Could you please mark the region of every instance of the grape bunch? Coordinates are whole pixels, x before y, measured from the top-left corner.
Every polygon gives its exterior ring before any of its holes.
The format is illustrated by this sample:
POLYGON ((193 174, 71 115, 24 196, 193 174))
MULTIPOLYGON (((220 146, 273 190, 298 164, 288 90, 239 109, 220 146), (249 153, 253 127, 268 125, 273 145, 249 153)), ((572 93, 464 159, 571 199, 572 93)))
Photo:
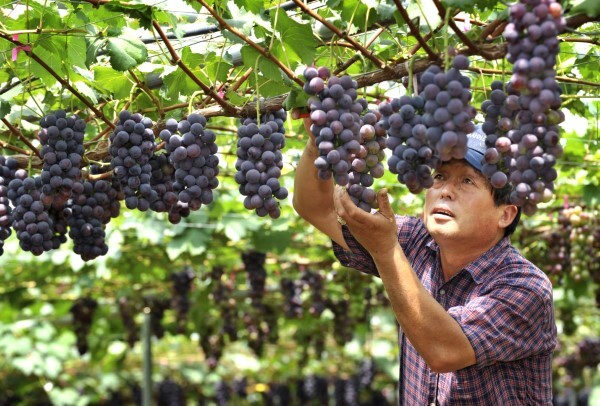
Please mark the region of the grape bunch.
POLYGON ((184 406, 187 404, 185 395, 183 387, 178 383, 167 377, 157 384, 157 396, 158 394, 157 405, 160 406, 184 406))
POLYGON ((348 174, 348 183, 347 188, 350 198, 354 204, 365 211, 370 212, 372 208, 377 208, 378 204, 375 191, 370 186, 374 184, 374 179, 384 176, 384 167, 383 162, 385 158, 385 153, 387 134, 386 130, 380 126, 379 122, 381 118, 380 112, 376 110, 367 112, 362 118, 362 124, 359 131, 360 137, 360 147, 359 152, 354 155, 351 164, 351 168, 348 174))
POLYGON ((304 70, 305 83, 304 91, 311 96, 308 101, 311 123, 310 131, 315 137, 315 143, 320 155, 314 161, 320 179, 326 180, 333 178, 335 184, 347 187, 350 196, 355 205, 368 212, 377 207, 376 195, 371 187, 375 178, 383 177, 384 169, 383 164, 386 132, 378 124, 380 116, 379 111, 367 111, 368 106, 365 98, 358 98, 357 83, 350 75, 332 76, 326 67, 317 68, 310 66, 304 70))
MULTIPOLYGON (((192 113, 178 122, 174 119, 167 120, 165 129, 160 132, 160 139, 165 142, 165 146, 169 161, 174 168, 172 188, 177 197, 177 203, 170 194, 165 206, 170 210, 169 218, 171 222, 178 222, 181 217, 188 215, 190 211, 196 211, 204 204, 209 204, 213 202, 213 190, 218 186, 219 160, 217 155, 218 147, 216 143, 216 136, 213 131, 206 129, 207 119, 201 114, 192 113)), ((162 165, 163 176, 171 169, 162 165)))
POLYGON ((94 180, 86 180, 81 184, 82 192, 74 193, 65 210, 68 214, 67 221, 69 228, 69 236, 73 242, 73 251, 81 256, 84 261, 92 260, 107 253, 109 248, 105 241, 105 225, 114 217, 118 216, 120 211, 117 196, 117 191, 111 187, 111 183, 103 178, 94 180))
POLYGON ((224 380, 220 380, 215 383, 215 397, 216 405, 221 406, 228 406, 232 397, 232 389, 228 383, 224 380))
POLYGON ((359 406, 359 391, 357 387, 356 382, 352 379, 347 378, 337 377, 334 383, 334 397, 336 405, 351 406, 359 406))
POLYGON ((320 272, 307 269, 303 269, 301 273, 301 280, 307 287, 310 292, 310 299, 311 303, 309 309, 310 314, 319 317, 326 307, 323 291, 324 289, 324 277, 320 272))
POLYGON ((165 311, 170 308, 170 302, 168 299, 155 296, 155 295, 150 294, 143 297, 144 306, 150 308, 150 322, 151 332, 155 337, 159 339, 163 337, 165 333, 165 329, 162 323, 164 316, 165 311))
POLYGON ((0 155, 0 257, 4 252, 4 241, 11 235, 12 231, 11 224, 12 220, 11 213, 12 210, 8 196, 8 186, 10 182, 15 176, 15 172, 17 169, 17 161, 12 158, 0 155))
POLYGON ((247 377, 242 377, 240 378, 235 378, 232 383, 232 391, 239 400, 243 400, 247 399, 249 386, 247 377))
POLYGON ((223 350, 224 344, 223 335, 216 332, 214 326, 205 324, 204 329, 200 336, 199 344, 203 351, 209 368, 214 370, 217 366, 219 361, 223 354, 223 350))
POLYGON ((308 376, 298 382, 298 397, 302 405, 303 404, 310 404, 311 402, 323 405, 329 403, 328 381, 325 377, 313 374, 308 376))
POLYGON ((491 85, 491 91, 488 98, 480 105, 485 118, 480 130, 486 134, 486 143, 487 149, 484 154, 482 172, 489 180, 492 186, 499 189, 505 187, 509 181, 509 172, 512 165, 512 158, 516 150, 511 139, 516 135, 517 119, 518 115, 521 110, 518 94, 507 94, 510 88, 510 82, 506 87, 502 81, 494 80, 491 85))
POLYGON ((139 339, 139 335, 137 326, 133 312, 135 311, 135 307, 127 297, 123 296, 118 299, 118 309, 121 320, 126 333, 125 341, 127 342, 130 348, 133 348, 135 344, 139 339))
POLYGON ((327 299, 326 304, 328 309, 331 310, 334 315, 334 322, 335 340, 339 345, 343 345, 352 340, 354 321, 350 318, 349 309, 349 303, 347 299, 338 299, 340 300, 327 299))
POLYGON ((191 267, 187 267, 179 272, 174 272, 170 275, 173 285, 173 295, 171 301, 171 308, 175 310, 176 314, 177 332, 184 334, 188 314, 190 307, 190 301, 189 296, 192 286, 192 282, 195 277, 195 273, 191 267))
POLYGON ((66 241, 66 236, 68 228, 67 220, 62 210, 58 211, 51 208, 46 209, 42 201, 42 180, 40 176, 29 177, 25 171, 17 170, 14 178, 9 182, 7 195, 13 206, 12 214, 12 226, 19 241, 20 248, 37 256, 43 253, 57 248, 66 241))
POLYGON ((209 274, 211 281, 211 299, 220 309, 222 324, 221 328, 224 334, 227 335, 232 342, 237 340, 238 336, 237 334, 236 321, 237 308, 235 299, 231 295, 233 288, 231 284, 225 284, 222 278, 224 274, 224 270, 222 266, 214 266, 209 274))
POLYGON ((148 210, 150 206, 158 197, 157 193, 152 188, 150 182, 152 169, 149 161, 154 153, 156 146, 152 120, 137 113, 133 114, 125 110, 119 113, 119 122, 110 137, 110 143, 109 152, 112 158, 111 163, 113 175, 118 181, 124 194, 126 207, 131 210, 136 209, 143 211, 148 210))
POLYGON ((73 193, 81 192, 81 183, 82 177, 80 166, 83 160, 84 151, 83 142, 85 134, 86 121, 75 115, 69 117, 64 110, 58 110, 43 117, 40 121, 41 128, 38 135, 40 141, 42 145, 41 152, 43 163, 41 174, 42 186, 41 200, 45 207, 57 210, 62 210, 73 193))
POLYGON ((299 318, 302 316, 303 310, 301 294, 302 294, 302 285, 301 281, 296 280, 288 278, 282 278, 280 282, 280 287, 285 299, 284 306, 284 312, 287 317, 292 318, 299 318))
POLYGON ((524 213, 530 215, 536 213, 538 203, 549 201, 552 197, 553 183, 557 176, 554 166, 556 159, 562 156, 562 147, 559 142, 559 129, 558 124, 564 120, 564 114, 560 111, 561 101, 560 95, 561 91, 556 81, 555 65, 559 47, 558 35, 563 31, 566 23, 562 13, 562 6, 557 1, 551 0, 545 1, 521 0, 510 7, 509 22, 505 28, 504 35, 508 43, 507 60, 513 64, 510 82, 510 91, 518 95, 520 108, 513 131, 510 136, 511 142, 515 145, 510 172, 510 180, 515 187, 511 199, 514 204, 521 206, 524 213))
POLYGON ((356 374, 357 381, 360 388, 370 388, 374 381, 377 371, 377 367, 373 358, 365 358, 359 362, 356 374))
POLYGON ((70 313, 72 314, 74 331, 76 336, 76 343, 79 354, 84 355, 89 350, 87 337, 90 331, 93 320, 93 317, 98 305, 97 301, 90 297, 83 297, 76 299, 70 308, 70 313))
POLYGON ((428 134, 437 134, 437 127, 429 129, 422 123, 424 100, 421 96, 409 96, 405 95, 379 104, 378 110, 381 114, 381 118, 378 124, 387 132, 386 146, 392 152, 387 161, 389 171, 396 175, 399 182, 407 186, 411 193, 418 194, 425 188, 433 186, 432 170, 436 170, 441 162, 435 151, 435 143, 430 144, 428 134))
POLYGON ((360 151, 360 131, 362 124, 360 116, 367 107, 366 100, 357 98, 357 82, 348 75, 340 76, 331 76, 330 71, 325 67, 307 67, 304 71, 305 82, 304 91, 311 96, 308 101, 311 123, 310 131, 315 137, 315 142, 319 152, 319 157, 314 161, 320 178, 325 180, 333 177, 336 184, 346 186, 349 181, 349 172, 351 168, 353 156, 360 151))
POLYGON ((237 146, 237 160, 235 164, 236 172, 234 178, 239 186, 240 194, 244 196, 244 207, 249 210, 255 210, 256 214, 262 217, 268 215, 274 219, 280 217, 280 210, 278 201, 287 198, 288 190, 280 184, 279 179, 283 165, 281 149, 285 146, 285 132, 284 123, 288 113, 283 109, 274 112, 261 114, 259 122, 256 117, 241 118, 237 133, 238 137, 237 146))
POLYGON ((178 199, 178 194, 174 188, 175 179, 174 178, 175 169, 169 158, 170 153, 155 153, 151 158, 149 162, 151 166, 151 187, 156 191, 158 198, 150 206, 150 210, 160 213, 166 212, 168 215, 167 219, 172 224, 178 224, 182 218, 188 217, 191 212, 190 207, 187 203, 184 203, 178 199))
POLYGON ((451 67, 443 73, 438 65, 432 65, 425 70, 421 76, 419 85, 423 88, 422 96, 424 100, 422 122, 427 130, 426 134, 429 145, 435 149, 435 154, 443 162, 453 159, 462 159, 466 155, 467 147, 467 135, 473 132, 475 127, 473 121, 476 111, 470 104, 471 99, 470 78, 462 74, 461 70, 467 69, 470 63, 467 56, 460 54, 453 58, 451 67))
POLYGON ((251 291, 251 296, 254 302, 260 302, 264 296, 267 273, 264 266, 266 258, 266 254, 261 252, 250 251, 242 253, 242 260, 247 276, 251 291))

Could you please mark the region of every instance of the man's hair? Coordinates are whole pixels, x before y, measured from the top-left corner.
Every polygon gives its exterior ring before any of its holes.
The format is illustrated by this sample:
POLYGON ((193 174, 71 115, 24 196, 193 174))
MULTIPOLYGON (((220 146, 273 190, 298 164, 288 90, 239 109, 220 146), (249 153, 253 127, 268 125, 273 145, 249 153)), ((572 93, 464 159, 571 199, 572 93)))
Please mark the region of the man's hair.
MULTIPOLYGON (((492 193, 495 206, 498 207, 502 205, 512 205, 510 197, 513 190, 513 187, 511 183, 508 183, 505 187, 501 188, 492 188, 492 193)), ((510 225, 505 228, 504 236, 506 237, 511 235, 516 229, 520 220, 521 214, 521 208, 517 205, 517 213, 514 219, 510 225)))

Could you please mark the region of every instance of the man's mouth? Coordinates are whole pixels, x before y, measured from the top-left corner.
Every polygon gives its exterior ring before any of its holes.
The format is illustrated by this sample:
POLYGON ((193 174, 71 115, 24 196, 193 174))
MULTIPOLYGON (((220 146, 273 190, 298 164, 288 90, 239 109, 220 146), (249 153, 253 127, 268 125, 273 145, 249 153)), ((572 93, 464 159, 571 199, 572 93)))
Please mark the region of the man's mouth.
POLYGON ((432 214, 437 214, 453 218, 454 216, 453 212, 450 210, 445 208, 437 207, 439 208, 435 208, 432 210, 432 214))

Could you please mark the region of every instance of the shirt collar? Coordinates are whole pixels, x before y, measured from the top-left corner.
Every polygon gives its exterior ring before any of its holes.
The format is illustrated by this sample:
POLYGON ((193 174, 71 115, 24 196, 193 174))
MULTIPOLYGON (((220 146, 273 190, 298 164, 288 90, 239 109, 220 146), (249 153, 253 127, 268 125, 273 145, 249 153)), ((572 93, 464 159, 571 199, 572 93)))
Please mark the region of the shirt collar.
MULTIPOLYGON (((467 265, 461 272, 465 270, 469 273, 476 284, 480 284, 485 282, 489 279, 494 276, 494 272, 489 271, 491 264, 499 263, 504 256, 504 253, 509 246, 510 242, 508 237, 503 237, 496 245, 467 265)), ((432 238, 426 245, 429 249, 437 255, 439 252, 439 246, 432 238)))

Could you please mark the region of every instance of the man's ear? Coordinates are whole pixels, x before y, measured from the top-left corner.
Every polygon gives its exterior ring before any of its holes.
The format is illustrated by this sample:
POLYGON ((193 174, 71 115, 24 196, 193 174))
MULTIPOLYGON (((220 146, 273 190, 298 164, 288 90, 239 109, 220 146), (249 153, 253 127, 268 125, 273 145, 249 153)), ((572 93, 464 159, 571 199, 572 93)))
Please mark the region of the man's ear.
POLYGON ((505 205, 501 206, 502 211, 502 215, 500 219, 499 220, 499 225, 501 228, 505 228, 509 226, 513 221, 517 215, 518 211, 518 210, 517 206, 513 205, 505 205))

